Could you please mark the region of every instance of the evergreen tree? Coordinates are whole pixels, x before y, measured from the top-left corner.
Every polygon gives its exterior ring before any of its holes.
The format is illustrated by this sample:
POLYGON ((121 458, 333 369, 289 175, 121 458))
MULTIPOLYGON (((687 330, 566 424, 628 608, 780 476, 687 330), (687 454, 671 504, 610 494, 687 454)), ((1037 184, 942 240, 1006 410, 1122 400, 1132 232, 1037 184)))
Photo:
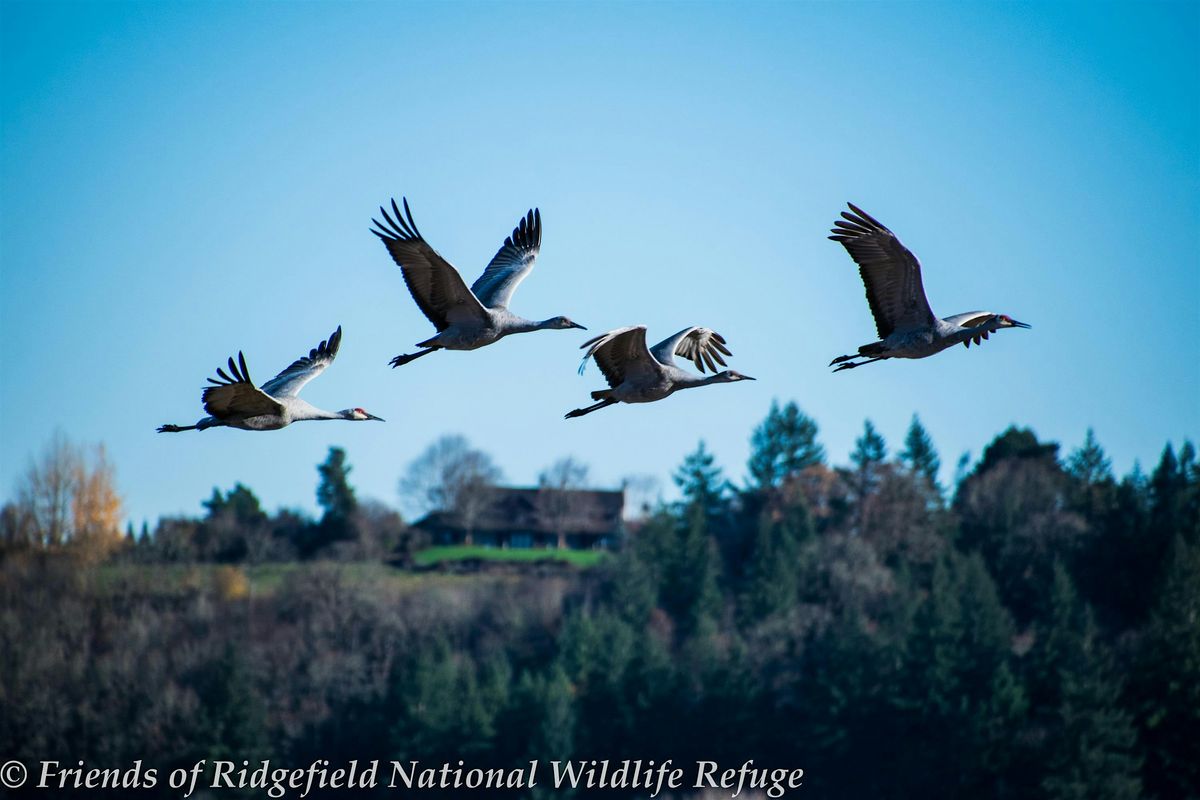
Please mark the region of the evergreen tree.
POLYGON ((700 441, 696 450, 686 456, 673 475, 673 480, 683 493, 688 507, 699 507, 706 517, 716 517, 728 511, 728 496, 731 484, 724 478, 722 469, 715 464, 715 457, 707 451, 704 441, 700 441))
POLYGON ((227 511, 240 525, 249 525, 258 523, 266 520, 267 516, 262 508, 259 500, 252 490, 238 482, 229 492, 223 495, 220 490, 214 487, 211 498, 201 504, 207 509, 210 520, 227 511))
POLYGON ((804 506, 797 505, 781 511, 766 509, 759 515, 757 530, 744 584, 740 606, 744 618, 750 621, 761 620, 772 615, 786 613, 796 605, 798 594, 800 544, 811 536, 811 523, 804 506))
POLYGON ((1118 485, 1112 474, 1110 461, 1089 427, 1083 444, 1072 452, 1065 462, 1070 508, 1086 520, 1088 533, 1070 562, 1070 570, 1080 593, 1095 610, 1104 625, 1120 628, 1130 624, 1130 610, 1137 606, 1147 607, 1148 600, 1136 600, 1130 605, 1131 597, 1124 591, 1131 587, 1135 593, 1145 593, 1136 584, 1142 580, 1139 574, 1130 585, 1130 558, 1140 546, 1137 541, 1145 532, 1145 523, 1136 512, 1136 501, 1131 505, 1127 487, 1118 485))
POLYGON ((1165 447, 1163 454, 1149 481, 1150 505, 1149 536, 1161 558, 1165 558, 1167 550, 1174 536, 1182 535, 1191 542, 1195 542, 1200 531, 1200 519, 1196 501, 1197 483, 1196 478, 1195 451, 1190 442, 1185 442, 1178 458, 1170 444, 1165 447))
POLYGON ((1096 484, 1112 480, 1111 463, 1109 459, 1095 437, 1093 428, 1089 427, 1083 445, 1077 449, 1068 457, 1066 468, 1068 474, 1085 484, 1096 484))
POLYGON ((1088 536, 1087 522, 1070 504, 1071 479, 1062 471, 1055 455, 1058 445, 1038 443, 1031 433, 1010 428, 989 445, 979 466, 960 484, 953 503, 960 519, 959 545, 965 551, 979 551, 995 581, 1005 604, 1021 625, 1047 610, 1053 563, 1072 564, 1088 536))
POLYGON ((1014 426, 1010 426, 986 447, 980 462, 972 475, 980 475, 988 471, 997 464, 1007 459, 1026 459, 1050 463, 1057 466, 1057 457, 1058 445, 1054 443, 1043 443, 1038 440, 1036 434, 1028 428, 1020 429, 1014 426))
POLYGON ((1200 798, 1200 548, 1177 537, 1173 543, 1170 566, 1147 627, 1144 643, 1131 676, 1130 694, 1135 707, 1146 759, 1144 781, 1151 797, 1200 798))
POLYGON ((445 636, 437 635, 430 641, 425 641, 410 664, 402 664, 391 680, 389 706, 396 709, 390 735, 393 750, 404 760, 412 759, 454 762, 459 758, 469 760, 491 752, 496 732, 495 723, 508 701, 507 688, 512 678, 504 654, 495 654, 481 665, 467 652, 451 648, 445 636))
POLYGON ((921 423, 918 416, 914 414, 904 440, 905 447, 899 455, 899 460, 915 473, 925 476, 933 487, 938 487, 938 474, 940 467, 940 461, 931 438, 921 423))
POLYGON ((731 488, 722 471, 701 440, 696 451, 688 455, 674 474, 674 479, 687 499, 676 527, 676 541, 664 554, 661 586, 660 605, 674 616, 680 635, 687 637, 699 631, 716 612, 719 599, 717 584, 719 562, 713 539, 714 529, 719 530, 730 523, 730 501, 728 495, 731 488))
POLYGON ((214 487, 211 499, 202 503, 209 513, 198 529, 193 543, 196 549, 195 556, 201 559, 233 563, 244 561, 250 550, 249 541, 264 531, 268 518, 255 494, 240 482, 224 495, 214 487))
POLYGON ((680 638, 686 638, 707 630, 716 616, 721 601, 717 583, 718 563, 715 545, 708 531, 708 518, 699 502, 689 506, 686 518, 678 525, 678 540, 664 570, 660 603, 674 618, 680 638))
POLYGON ((871 421, 868 419, 864 421, 864 432, 856 441, 856 446, 851 455, 851 460, 860 472, 866 471, 883 462, 887 458, 886 443, 881 435, 877 431, 871 421))
POLYGON ((752 485, 756 488, 776 487, 809 466, 823 463, 825 458, 824 448, 816 441, 818 430, 816 422, 802 412, 794 401, 790 401, 781 409, 776 401, 773 402, 766 418, 754 431, 751 438, 751 454, 748 465, 752 485))
POLYGON ((855 469, 850 479, 853 490, 853 507, 854 532, 859 535, 866 534, 874 519, 871 508, 871 495, 875 492, 880 480, 879 472, 887 454, 885 441, 868 418, 864 423, 864 432, 856 441, 856 446, 850 457, 855 469))
POLYGON ((603 608, 593 612, 577 611, 565 620, 558 644, 558 662, 574 689, 575 711, 579 722, 575 730, 575 744, 578 753, 606 752, 615 758, 636 758, 668 741, 676 724, 669 714, 661 713, 663 698, 672 694, 674 688, 670 660, 662 646, 645 627, 636 628, 603 608))
POLYGON ((357 501, 354 490, 348 483, 348 478, 351 468, 346 462, 346 451, 339 447, 330 447, 326 460, 318 468, 320 479, 317 490, 317 502, 324 512, 324 520, 334 519, 345 520, 351 518, 357 509, 357 501))
POLYGON ((1120 706, 1121 683, 1101 642, 1088 608, 1078 597, 1065 567, 1055 564, 1049 617, 1038 629, 1031 660, 1030 692, 1036 708, 1041 710, 1037 722, 1047 730, 1043 759, 1045 772, 1040 785, 1048 798, 1132 800, 1141 796, 1140 759, 1136 754, 1136 732, 1130 715, 1120 706))
POLYGON ((196 736, 194 740, 196 760, 203 758, 254 761, 260 757, 266 757, 268 742, 265 713, 260 693, 256 691, 249 666, 241 650, 229 642, 217 657, 203 667, 194 680, 198 706, 195 718, 196 736))
MULTIPOLYGON (((497 742, 505 751, 500 761, 508 763, 510 767, 523 767, 535 759, 546 765, 553 760, 571 759, 573 754, 575 715, 571 682, 560 664, 553 664, 545 674, 527 672, 523 673, 514 691, 502 725, 497 727, 508 734, 497 742)), ((550 782, 540 783, 529 791, 529 796, 537 800, 555 797, 572 797, 575 790, 568 785, 557 789, 550 782)))
POLYGON ((963 557, 951 551, 935 564, 928 592, 916 610, 905 650, 904 680, 890 698, 899 716, 897 723, 905 730, 899 797, 943 797, 1002 796, 1014 790, 1012 732, 1026 711, 1026 697, 1008 664, 1013 624, 1000 602, 994 584, 978 555, 963 557))
POLYGON ((325 461, 317 467, 320 478, 317 489, 317 502, 324 512, 318 526, 318 541, 309 548, 314 549, 339 541, 350 541, 358 537, 355 522, 358 504, 354 490, 347 480, 351 469, 347 462, 345 449, 338 447, 330 447, 325 461))

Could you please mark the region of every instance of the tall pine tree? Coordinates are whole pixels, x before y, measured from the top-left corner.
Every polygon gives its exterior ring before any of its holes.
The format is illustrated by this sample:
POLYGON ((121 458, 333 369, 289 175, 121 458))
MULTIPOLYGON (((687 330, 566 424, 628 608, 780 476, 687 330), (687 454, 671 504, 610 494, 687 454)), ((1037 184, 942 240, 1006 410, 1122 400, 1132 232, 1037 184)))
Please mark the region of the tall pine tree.
POLYGON ((1136 753, 1137 734, 1130 714, 1121 707, 1122 684, 1096 629, 1089 609, 1079 598, 1064 566, 1055 564, 1048 619, 1041 624, 1031 657, 1030 694, 1040 712, 1035 721, 1045 732, 1046 744, 1042 752, 1043 777, 1040 784, 1045 796, 1054 800, 1079 800, 1097 798, 1108 800, 1133 800, 1141 796, 1140 759, 1136 753))
POLYGON ((1130 695, 1135 707, 1146 759, 1144 780, 1152 797, 1200 798, 1200 546, 1188 544, 1179 536, 1173 543, 1169 568, 1147 627, 1144 642, 1131 675, 1130 695))
POLYGON ((755 488, 765 488, 778 486, 807 467, 823 463, 825 458, 824 449, 817 441, 818 428, 816 422, 802 412, 793 400, 781 408, 773 401, 767 417, 754 431, 751 438, 751 454, 748 464, 751 484, 755 488))
POLYGON ((353 487, 347 482, 351 467, 347 462, 345 449, 338 447, 330 447, 325 461, 317 467, 320 478, 317 490, 317 501, 324 513, 319 524, 319 547, 341 541, 352 541, 358 536, 354 518, 359 507, 353 487))
POLYGON ((918 416, 914 414, 904 440, 905 447, 899 454, 899 460, 915 473, 925 476, 933 487, 938 487, 938 473, 940 469, 940 460, 931 438, 921 423, 918 416))

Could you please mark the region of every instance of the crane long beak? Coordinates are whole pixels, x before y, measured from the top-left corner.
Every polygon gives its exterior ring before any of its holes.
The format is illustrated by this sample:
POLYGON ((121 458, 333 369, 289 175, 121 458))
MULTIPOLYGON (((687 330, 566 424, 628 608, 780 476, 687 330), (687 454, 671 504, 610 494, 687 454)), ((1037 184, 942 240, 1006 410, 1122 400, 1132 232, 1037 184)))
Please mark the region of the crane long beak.
POLYGON ((368 413, 366 417, 370 420, 381 421, 386 421, 384 419, 374 415, 368 413))
POLYGON ((1031 330, 1032 326, 1028 324, 1014 320, 1012 320, 1012 326, 1031 330))
POLYGON ((583 330, 587 330, 588 329, 584 326, 577 323, 572 323, 571 327, 576 328, 583 330))

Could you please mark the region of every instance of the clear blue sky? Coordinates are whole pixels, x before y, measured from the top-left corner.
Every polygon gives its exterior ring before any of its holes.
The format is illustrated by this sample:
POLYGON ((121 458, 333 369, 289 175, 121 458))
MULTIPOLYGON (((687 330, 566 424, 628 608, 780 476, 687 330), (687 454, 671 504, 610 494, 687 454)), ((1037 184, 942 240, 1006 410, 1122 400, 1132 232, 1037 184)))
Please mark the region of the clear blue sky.
POLYGON ((0 307, 4 338, 0 395, 0 499, 55 430, 108 445, 132 520, 196 511, 213 487, 245 482, 271 507, 314 508, 315 467, 331 444, 347 448, 360 494, 397 504, 396 481, 407 463, 438 435, 457 431, 494 456, 513 483, 528 483, 553 459, 574 453, 603 486, 634 472, 661 478, 703 437, 734 479, 742 479, 750 432, 774 399, 794 399, 817 420, 832 459, 843 462, 869 416, 894 447, 918 411, 948 466, 1014 422, 1073 448, 1092 425, 1120 471, 1155 462, 1165 442, 1200 435, 1200 6, 1194 3, 247 3, 24 3, 0 2, 0 307), (683 393, 657 405, 619 407, 566 423, 561 416, 604 384, 595 369, 575 375, 583 331, 530 333, 472 353, 440 353, 393 371, 386 361, 432 333, 368 224, 377 206, 392 195, 408 195, 423 234, 472 281, 526 208, 540 206, 545 226, 543 254, 512 307, 530 318, 565 314, 597 331, 644 322, 655 340, 693 323, 720 330, 736 354, 730 365, 760 380, 683 393), (827 361, 875 338, 859 278, 847 254, 824 234, 847 199, 879 217, 921 258, 934 312, 1001 311, 1035 326, 918 362, 890 362, 831 376, 827 361), (307 423, 264 435, 228 430, 159 436, 157 424, 195 422, 204 378, 241 348, 255 377, 264 380, 342 324, 346 333, 339 359, 303 396, 326 409, 362 406, 388 423, 307 423))

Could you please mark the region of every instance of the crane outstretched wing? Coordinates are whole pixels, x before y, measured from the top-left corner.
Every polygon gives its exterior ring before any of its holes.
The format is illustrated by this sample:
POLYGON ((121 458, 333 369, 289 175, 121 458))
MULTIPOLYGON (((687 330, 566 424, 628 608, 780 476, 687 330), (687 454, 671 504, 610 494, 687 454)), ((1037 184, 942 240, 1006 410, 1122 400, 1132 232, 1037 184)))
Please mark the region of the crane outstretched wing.
POLYGON ((511 300, 512 294, 523 279, 531 272, 540 249, 542 229, 539 210, 535 208, 527 212, 496 254, 482 274, 471 287, 472 292, 484 306, 491 308, 506 308, 511 300))
POLYGON ((885 339, 894 332, 932 326, 934 317, 923 288, 919 261, 885 226, 852 204, 848 204, 853 213, 841 212, 842 219, 835 221, 830 239, 840 242, 858 265, 879 337, 885 339))
POLYGON ((439 332, 458 322, 481 322, 487 319, 486 311, 478 299, 467 287, 458 271, 432 248, 422 237, 415 224, 405 198, 403 215, 393 199, 391 204, 395 219, 385 209, 380 207, 384 222, 372 221, 378 229, 371 229, 384 243, 393 259, 401 268, 410 293, 420 309, 439 332))
POLYGON ((274 377, 262 385, 261 390, 272 397, 296 396, 307 383, 320 374, 333 362, 340 346, 342 331, 340 325, 327 341, 323 341, 306 356, 300 357, 274 377))
POLYGON ((650 351, 657 360, 666 365, 677 366, 673 356, 679 355, 692 361, 700 372, 705 372, 706 368, 714 373, 718 371, 716 365, 727 366, 721 354, 728 356, 732 355, 721 335, 710 329, 694 326, 682 330, 654 346, 650 351))
POLYGON ((283 407, 279 402, 255 386, 250 378, 243 354, 239 351, 237 364, 231 356, 228 361, 229 374, 221 368, 217 369, 218 379, 208 378, 209 382, 214 385, 205 388, 202 394, 204 407, 208 414, 221 420, 244 419, 257 416, 282 413, 283 407))
POLYGON ((646 344, 646 326, 639 325, 615 329, 585 342, 580 348, 588 348, 580 367, 582 373, 588 358, 593 359, 611 387, 616 387, 628 380, 654 380, 662 370, 661 364, 653 358, 646 344))

